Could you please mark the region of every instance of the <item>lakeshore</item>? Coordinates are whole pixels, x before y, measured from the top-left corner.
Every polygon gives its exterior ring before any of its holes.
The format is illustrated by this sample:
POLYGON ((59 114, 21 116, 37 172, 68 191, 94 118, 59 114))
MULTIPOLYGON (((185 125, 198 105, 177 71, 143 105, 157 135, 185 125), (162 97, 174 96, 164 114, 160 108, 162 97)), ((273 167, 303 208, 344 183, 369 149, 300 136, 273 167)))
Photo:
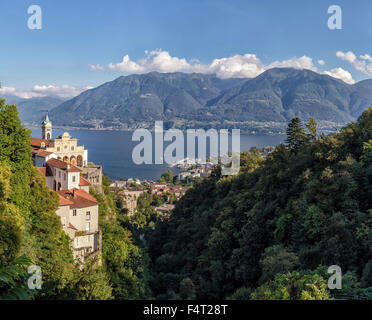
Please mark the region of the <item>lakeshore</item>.
MULTIPOLYGON (((89 158, 103 166, 104 173, 108 175, 111 179, 130 178, 144 180, 150 180, 155 181, 160 178, 162 173, 170 169, 177 175, 180 171, 177 167, 169 168, 166 163, 159 165, 153 164, 147 165, 136 165, 132 160, 132 151, 134 147, 138 142, 132 141, 132 131, 122 131, 100 130, 69 129, 68 132, 79 140, 89 151, 89 158)), ((276 146, 285 140, 285 136, 281 135, 276 136, 252 135, 241 134, 241 151, 247 151, 252 147, 276 146)), ((40 128, 33 128, 29 127, 32 131, 32 136, 37 137, 41 136, 40 128)), ((59 135, 66 131, 68 128, 54 128, 54 135, 59 135)))

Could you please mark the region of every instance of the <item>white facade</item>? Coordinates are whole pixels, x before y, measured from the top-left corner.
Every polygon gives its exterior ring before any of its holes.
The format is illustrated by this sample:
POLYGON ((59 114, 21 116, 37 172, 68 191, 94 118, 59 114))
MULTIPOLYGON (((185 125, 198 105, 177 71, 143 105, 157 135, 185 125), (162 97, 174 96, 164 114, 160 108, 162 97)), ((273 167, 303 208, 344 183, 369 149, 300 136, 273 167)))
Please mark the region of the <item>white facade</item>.
POLYGON ((98 218, 98 205, 81 208, 70 208, 70 205, 64 205, 59 207, 56 213, 61 217, 62 226, 64 231, 69 235, 72 240, 72 246, 74 258, 77 259, 83 260, 85 256, 98 250, 99 235, 98 218))
POLYGON ((49 188, 55 191, 72 189, 75 188, 79 189, 80 177, 80 172, 70 172, 66 170, 51 166, 49 166, 50 170, 52 174, 51 176, 46 176, 47 184, 49 188))

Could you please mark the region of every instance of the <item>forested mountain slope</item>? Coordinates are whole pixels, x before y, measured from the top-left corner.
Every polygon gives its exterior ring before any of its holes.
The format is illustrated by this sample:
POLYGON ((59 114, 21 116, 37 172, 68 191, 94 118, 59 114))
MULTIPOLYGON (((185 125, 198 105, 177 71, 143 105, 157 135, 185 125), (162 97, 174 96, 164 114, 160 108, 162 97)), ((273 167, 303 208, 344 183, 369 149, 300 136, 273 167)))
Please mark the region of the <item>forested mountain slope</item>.
POLYGON ((305 129, 300 119, 293 119, 287 130, 287 144, 279 146, 264 160, 257 151, 242 154, 240 174, 223 178, 218 171, 191 190, 179 201, 170 219, 159 222, 150 237, 149 252, 151 256, 153 277, 152 286, 155 294, 160 298, 175 298, 224 299, 230 297, 240 299, 327 299, 336 293, 327 290, 327 268, 332 265, 340 266, 343 273, 343 289, 336 292, 350 298, 371 296, 372 276, 372 109, 367 109, 356 123, 351 123, 339 133, 317 136, 315 122, 311 120, 305 129))

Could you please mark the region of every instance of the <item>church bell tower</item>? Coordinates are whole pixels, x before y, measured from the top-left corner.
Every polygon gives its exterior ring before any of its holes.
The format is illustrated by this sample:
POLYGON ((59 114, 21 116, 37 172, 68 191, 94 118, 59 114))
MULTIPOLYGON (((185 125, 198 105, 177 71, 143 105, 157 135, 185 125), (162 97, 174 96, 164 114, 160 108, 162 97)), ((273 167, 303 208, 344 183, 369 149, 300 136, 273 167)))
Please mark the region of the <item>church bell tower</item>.
POLYGON ((52 125, 51 120, 50 122, 48 115, 48 111, 45 118, 45 119, 42 123, 42 139, 52 140, 52 125))

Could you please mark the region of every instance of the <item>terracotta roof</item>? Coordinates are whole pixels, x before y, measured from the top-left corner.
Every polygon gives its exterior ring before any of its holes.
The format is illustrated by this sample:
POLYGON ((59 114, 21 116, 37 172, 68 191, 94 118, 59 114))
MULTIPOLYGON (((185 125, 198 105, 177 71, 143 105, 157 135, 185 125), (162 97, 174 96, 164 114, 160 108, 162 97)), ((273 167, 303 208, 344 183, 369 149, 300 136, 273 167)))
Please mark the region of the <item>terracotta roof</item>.
POLYGON ((73 202, 65 198, 57 192, 59 197, 59 205, 61 206, 72 205, 73 203, 73 202))
POLYGON ((67 163, 61 160, 55 159, 53 158, 49 160, 46 163, 51 166, 64 170, 65 170, 68 172, 81 172, 82 170, 73 165, 67 163))
POLYGON ((74 227, 70 222, 68 227, 75 230, 79 230, 75 227, 74 227))
POLYGON ((49 140, 45 139, 33 138, 32 136, 31 140, 31 144, 34 148, 35 147, 41 148, 41 143, 44 142, 46 147, 47 146, 49 145, 49 140))
MULTIPOLYGON (((99 204, 93 196, 92 196, 88 193, 86 191, 74 188, 75 189, 67 190, 62 190, 57 192, 59 196, 68 201, 71 202, 70 207, 71 209, 78 208, 82 208, 87 207, 94 206, 99 204)), ((60 199, 60 203, 61 205, 61 201, 60 199)))
POLYGON ((53 176, 53 173, 52 173, 50 168, 48 167, 36 167, 43 176, 53 176))
POLYGON ((81 176, 80 175, 80 179, 79 186, 89 186, 90 184, 89 180, 88 180, 85 178, 81 176))
POLYGON ((39 157, 41 157, 45 158, 50 155, 54 153, 50 152, 49 152, 42 149, 34 149, 33 148, 32 153, 39 157))
POLYGON ((46 176, 46 167, 37 167, 37 168, 42 175, 45 176, 46 176))

